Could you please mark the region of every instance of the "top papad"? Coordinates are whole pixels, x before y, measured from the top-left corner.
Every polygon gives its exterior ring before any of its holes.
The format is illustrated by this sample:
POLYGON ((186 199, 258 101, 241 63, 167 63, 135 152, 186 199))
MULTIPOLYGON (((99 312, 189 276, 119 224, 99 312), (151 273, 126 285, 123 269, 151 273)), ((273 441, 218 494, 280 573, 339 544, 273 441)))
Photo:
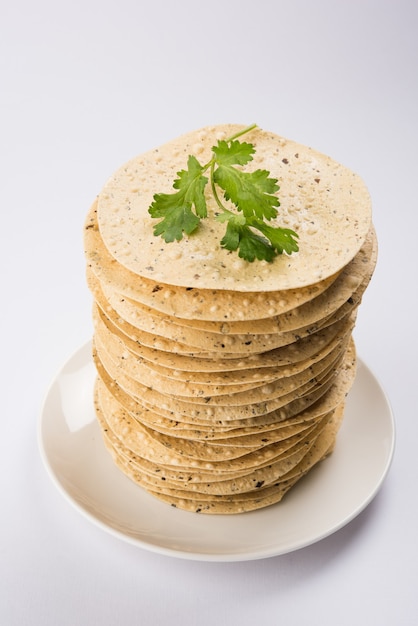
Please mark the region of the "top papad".
POLYGON ((317 283, 339 272, 359 251, 371 226, 371 201, 366 186, 358 175, 321 153, 275 134, 256 128, 245 136, 245 140, 253 144, 256 150, 253 161, 244 166, 245 170, 265 169, 278 180, 280 205, 278 217, 269 224, 295 230, 299 236, 299 252, 277 256, 272 263, 263 261, 247 262, 219 246, 226 226, 211 218, 218 208, 208 185, 206 191, 209 219, 202 220, 198 229, 190 236, 185 235, 181 241, 168 244, 152 233, 157 221, 149 216, 148 209, 155 193, 172 193, 177 173, 186 167, 188 155, 193 153, 202 165, 210 161, 212 149, 218 139, 225 139, 245 128, 240 125, 216 125, 191 132, 131 160, 121 167, 107 182, 97 199, 97 217, 101 238, 110 255, 120 264, 138 276, 167 285, 244 292, 262 292, 296 289, 317 283))

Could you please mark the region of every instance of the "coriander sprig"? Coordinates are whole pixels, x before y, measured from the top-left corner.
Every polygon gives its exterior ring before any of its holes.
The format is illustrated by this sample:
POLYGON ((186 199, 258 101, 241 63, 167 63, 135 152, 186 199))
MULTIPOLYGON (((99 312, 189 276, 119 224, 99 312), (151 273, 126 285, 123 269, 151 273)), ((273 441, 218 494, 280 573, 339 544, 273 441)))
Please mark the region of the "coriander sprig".
POLYGON ((209 180, 212 193, 220 212, 214 216, 218 222, 226 224, 226 231, 220 243, 221 247, 233 251, 238 251, 238 256, 252 263, 256 259, 272 262, 275 256, 284 252, 288 254, 298 251, 297 233, 290 229, 273 226, 267 223, 278 215, 279 200, 276 193, 279 189, 276 179, 270 177, 270 171, 258 169, 252 172, 247 172, 235 166, 243 166, 253 160, 255 149, 252 143, 238 141, 238 138, 254 129, 257 125, 253 124, 224 140, 218 140, 217 145, 212 147, 212 157, 208 163, 201 165, 195 156, 189 155, 187 163, 187 169, 179 171, 173 185, 175 192, 169 194, 163 193, 155 194, 148 210, 152 218, 162 218, 154 228, 154 235, 162 237, 167 243, 181 240, 185 232, 188 236, 197 229, 202 219, 207 218, 207 209, 205 189, 209 180), (218 189, 223 191, 222 201, 218 189), (228 208, 223 201, 228 201, 228 208))

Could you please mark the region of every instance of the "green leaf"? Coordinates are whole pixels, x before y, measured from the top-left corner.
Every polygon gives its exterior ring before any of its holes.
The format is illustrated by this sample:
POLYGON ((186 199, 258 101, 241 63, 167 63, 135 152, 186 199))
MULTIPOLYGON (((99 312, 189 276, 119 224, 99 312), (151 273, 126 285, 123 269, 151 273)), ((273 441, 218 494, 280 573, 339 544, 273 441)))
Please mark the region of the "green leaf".
POLYGON ((221 246, 231 251, 238 251, 239 257, 249 262, 253 262, 256 258, 259 260, 264 260, 271 262, 277 254, 275 250, 264 237, 261 237, 255 233, 246 225, 239 224, 233 218, 227 224, 226 232, 221 241, 221 246))
POLYGON ((161 235, 166 242, 169 243, 175 240, 181 240, 184 232, 189 235, 193 233, 197 228, 199 226, 200 220, 187 206, 180 206, 174 205, 166 208, 164 219, 159 222, 154 228, 154 235, 161 235))
POLYGON ((240 239, 241 225, 237 224, 232 221, 228 221, 226 231, 224 236, 221 241, 221 246, 231 251, 235 251, 239 248, 240 239))
POLYGON ((243 212, 246 217, 256 216, 260 219, 265 219, 270 220, 278 215, 276 207, 280 205, 278 198, 274 194, 279 188, 277 184, 277 180, 269 177, 269 172, 265 170, 257 170, 251 173, 239 171, 235 167, 220 165, 214 172, 214 180, 224 191, 225 200, 231 200, 237 208, 243 212))
POLYGON ((217 145, 212 148, 216 161, 218 165, 230 166, 235 164, 238 165, 244 165, 253 159, 252 155, 256 152, 252 144, 245 142, 240 142, 237 140, 230 141, 220 140, 217 145))
POLYGON ((200 164, 194 156, 189 156, 187 165, 189 169, 178 172, 179 178, 173 182, 173 188, 181 190, 184 194, 184 199, 187 204, 194 205, 198 216, 202 218, 207 217, 207 211, 206 200, 204 194, 204 189, 209 179, 203 175, 204 168, 200 164))
POLYGON ((300 250, 297 241, 298 235, 294 230, 283 228, 270 226, 261 221, 255 220, 250 220, 250 224, 264 234, 270 242, 272 246, 277 252, 279 254, 285 252, 289 255, 300 250))
POLYGON ((154 227, 154 235, 161 235, 167 243, 181 240, 184 232, 188 235, 195 231, 199 224, 201 218, 207 217, 207 208, 204 190, 208 180, 203 174, 204 169, 193 155, 188 157, 188 169, 177 173, 178 177, 173 184, 173 188, 178 189, 175 193, 168 194, 162 193, 154 195, 154 200, 148 210, 149 214, 155 218, 160 217, 164 218, 154 227), (195 212, 191 211, 194 206, 195 212))

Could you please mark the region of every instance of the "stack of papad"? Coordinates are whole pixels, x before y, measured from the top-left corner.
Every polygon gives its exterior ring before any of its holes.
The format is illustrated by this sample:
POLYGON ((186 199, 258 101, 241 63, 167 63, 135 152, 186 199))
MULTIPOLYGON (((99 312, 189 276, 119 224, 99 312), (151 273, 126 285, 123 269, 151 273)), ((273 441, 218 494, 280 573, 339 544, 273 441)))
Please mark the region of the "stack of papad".
MULTIPOLYGON (((177 172, 184 168, 188 154, 195 154, 203 164, 210 160, 212 145, 242 128, 231 124, 196 131, 131 160, 110 178, 89 212, 85 227, 87 278, 94 300, 93 312, 94 326, 93 354, 98 373, 95 394, 96 411, 106 446, 123 472, 147 491, 174 506, 195 512, 229 514, 253 510, 278 502, 295 483, 332 451, 344 412, 345 399, 355 378, 356 359, 352 336, 358 307, 375 267, 377 248, 371 217, 370 198, 361 179, 341 165, 311 149, 257 128, 246 139, 256 146, 253 168, 266 168, 280 183, 280 206, 277 224, 298 231, 300 252, 279 256, 272 262, 247 263, 218 245, 225 227, 212 219, 203 221, 199 232, 169 245, 152 233, 155 222, 147 212, 155 193, 170 193, 177 172)), ((216 212, 216 203, 208 191, 207 201, 209 214, 216 212)))

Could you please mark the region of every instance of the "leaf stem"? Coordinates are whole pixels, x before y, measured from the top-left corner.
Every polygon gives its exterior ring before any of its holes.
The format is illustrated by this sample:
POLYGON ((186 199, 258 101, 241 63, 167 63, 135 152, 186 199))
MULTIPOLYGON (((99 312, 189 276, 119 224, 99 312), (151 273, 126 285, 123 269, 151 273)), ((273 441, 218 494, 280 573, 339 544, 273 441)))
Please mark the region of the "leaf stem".
POLYGON ((255 124, 250 125, 226 139, 225 141, 228 142, 232 141, 238 138, 256 128, 257 128, 257 124, 253 123, 255 124))
POLYGON ((216 202, 218 206, 223 212, 227 210, 222 203, 219 198, 216 187, 214 179, 214 170, 216 162, 215 158, 212 158, 210 168, 210 179, 211 189, 216 202))

